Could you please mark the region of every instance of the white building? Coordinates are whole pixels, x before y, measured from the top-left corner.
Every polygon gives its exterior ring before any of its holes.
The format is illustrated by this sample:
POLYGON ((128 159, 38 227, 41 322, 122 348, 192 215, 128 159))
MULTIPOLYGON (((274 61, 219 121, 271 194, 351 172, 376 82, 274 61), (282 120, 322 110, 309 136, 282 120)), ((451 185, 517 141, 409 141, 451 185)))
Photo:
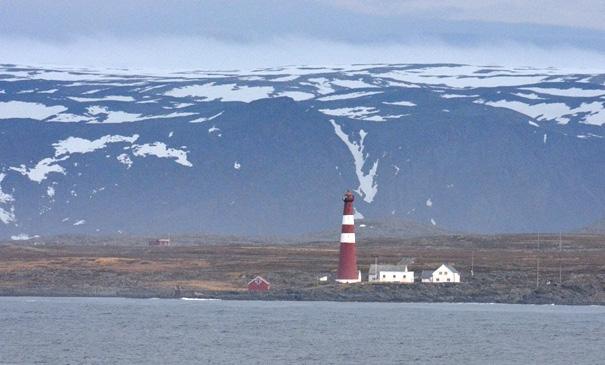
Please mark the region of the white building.
POLYGON ((453 266, 446 264, 442 264, 439 268, 434 271, 423 271, 421 275, 421 281, 425 283, 429 282, 434 283, 446 283, 450 282, 453 283, 457 283, 461 282, 459 273, 453 266))
POLYGON ((396 283, 414 283, 414 271, 408 271, 407 265, 393 265, 371 264, 368 274, 368 281, 371 282, 396 283))

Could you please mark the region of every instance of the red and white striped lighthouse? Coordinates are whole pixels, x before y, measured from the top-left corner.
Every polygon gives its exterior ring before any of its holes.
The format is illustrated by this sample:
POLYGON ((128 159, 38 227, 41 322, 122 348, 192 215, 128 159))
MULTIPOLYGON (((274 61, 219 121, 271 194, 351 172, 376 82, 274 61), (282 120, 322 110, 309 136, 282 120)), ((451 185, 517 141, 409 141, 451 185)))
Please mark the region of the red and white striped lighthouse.
POLYGON ((357 270, 357 265, 355 239, 354 212, 353 204, 354 196, 352 192, 348 191, 345 194, 343 199, 344 205, 340 244, 340 248, 339 263, 336 281, 342 283, 355 283, 361 281, 361 272, 357 270))

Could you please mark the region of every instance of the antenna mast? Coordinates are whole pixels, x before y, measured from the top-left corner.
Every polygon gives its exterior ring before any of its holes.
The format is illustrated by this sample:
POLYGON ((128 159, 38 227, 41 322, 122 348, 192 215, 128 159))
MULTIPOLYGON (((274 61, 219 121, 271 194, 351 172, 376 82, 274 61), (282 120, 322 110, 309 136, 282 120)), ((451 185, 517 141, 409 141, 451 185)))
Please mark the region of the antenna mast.
POLYGON ((559 234, 559 284, 562 284, 562 244, 561 231, 559 234))
POLYGON ((540 264, 540 235, 538 232, 538 248, 536 262, 536 288, 540 287, 539 286, 539 282, 540 264))

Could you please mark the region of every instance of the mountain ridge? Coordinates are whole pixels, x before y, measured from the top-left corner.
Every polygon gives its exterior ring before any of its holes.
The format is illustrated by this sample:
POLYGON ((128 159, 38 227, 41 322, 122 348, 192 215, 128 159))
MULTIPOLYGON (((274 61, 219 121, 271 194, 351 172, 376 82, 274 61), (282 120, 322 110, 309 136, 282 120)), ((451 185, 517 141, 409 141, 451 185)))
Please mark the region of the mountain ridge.
POLYGON ((14 235, 93 234, 161 234, 165 232, 228 234, 243 236, 293 235, 317 232, 340 224, 340 195, 347 189, 355 190, 357 212, 371 220, 390 216, 447 231, 482 233, 570 231, 589 224, 605 216, 605 179, 604 174, 605 74, 580 74, 551 69, 489 67, 449 64, 362 65, 331 67, 289 67, 246 71, 155 74, 12 66, 0 64, 0 238, 14 235))

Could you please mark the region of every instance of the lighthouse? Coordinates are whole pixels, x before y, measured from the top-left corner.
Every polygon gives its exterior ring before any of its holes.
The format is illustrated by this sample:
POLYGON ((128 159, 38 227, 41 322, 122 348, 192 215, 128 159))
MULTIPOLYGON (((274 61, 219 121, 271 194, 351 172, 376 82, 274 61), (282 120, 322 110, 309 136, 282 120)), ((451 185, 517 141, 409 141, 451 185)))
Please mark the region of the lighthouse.
POLYGON ((344 205, 342 224, 340 243, 339 263, 336 281, 340 283, 355 283, 361 281, 361 272, 357 270, 357 265, 355 241, 354 210, 353 206, 354 196, 352 192, 347 191, 343 197, 344 205))

